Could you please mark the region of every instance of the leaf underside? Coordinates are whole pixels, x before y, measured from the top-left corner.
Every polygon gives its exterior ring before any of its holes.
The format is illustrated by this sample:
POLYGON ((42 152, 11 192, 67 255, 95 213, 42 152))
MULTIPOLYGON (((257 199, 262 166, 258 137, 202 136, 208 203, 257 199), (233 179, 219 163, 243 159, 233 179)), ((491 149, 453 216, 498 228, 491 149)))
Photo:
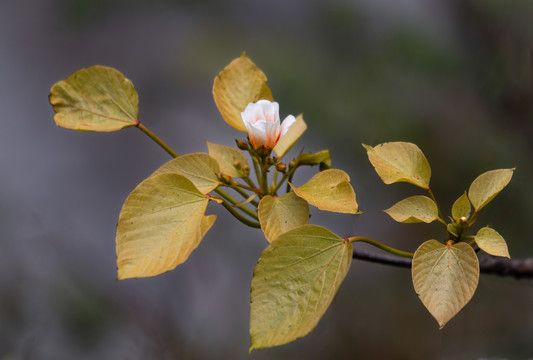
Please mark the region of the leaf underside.
POLYGON ((299 226, 307 224, 309 219, 309 207, 307 202, 299 197, 294 192, 290 192, 278 198, 270 196, 266 196, 262 198, 259 204, 258 211, 259 220, 267 241, 272 242, 280 235, 299 226))
POLYGON ((477 257, 472 247, 462 241, 451 246, 446 246, 435 240, 429 240, 422 244, 414 254, 412 265, 412 278, 415 291, 424 305, 436 320, 441 328, 451 319, 466 305, 473 295, 477 286, 479 278, 479 265, 477 257))
POLYGON ((438 218, 438 210, 437 206, 433 200, 425 196, 417 195, 402 200, 388 209, 384 211, 396 221, 403 223, 416 223, 421 222, 430 223, 438 218))
POLYGON ((241 118, 241 114, 249 103, 256 102, 262 99, 273 101, 272 93, 270 89, 266 84, 267 78, 263 72, 243 53, 239 58, 235 59, 228 65, 215 77, 213 87, 213 94, 215 102, 224 120, 230 125, 236 129, 245 132, 247 131, 241 118))
POLYGON ((211 142, 207 141, 208 152, 211 157, 217 161, 220 167, 220 172, 226 175, 233 177, 241 177, 244 175, 243 171, 237 168, 235 165, 236 162, 239 163, 241 169, 249 165, 243 153, 236 149, 228 146, 216 144, 211 142))
POLYGON ((296 117, 296 122, 290 126, 286 134, 282 137, 280 139, 273 149, 273 150, 280 159, 288 152, 299 139, 307 129, 307 125, 304 120, 302 113, 296 117))
POLYGON ((90 131, 109 132, 136 125, 138 120, 138 95, 131 81, 126 78, 118 71, 109 67, 97 65, 77 71, 64 80, 60 81, 53 85, 49 96, 49 100, 55 111, 54 119, 57 125, 69 129, 81 131, 90 131))
POLYGON ((488 204, 499 192, 505 188, 510 181, 512 177, 514 169, 499 169, 486 172, 477 177, 472 183, 468 192, 468 196, 474 208, 478 211, 488 204))
POLYGON ((363 147, 367 150, 367 154, 371 163, 382 180, 386 184, 391 184, 397 182, 407 182, 428 190, 431 174, 431 170, 428 161, 420 149, 414 144, 406 142, 388 142, 373 147, 363 144, 363 147))
POLYGON ((215 220, 215 216, 203 216, 209 199, 197 189, 191 181, 181 175, 170 173, 165 173, 150 177, 138 185, 127 198, 120 213, 117 229, 116 243, 118 274, 118 279, 154 276, 173 269, 178 265, 184 262, 198 245, 215 220))
POLYGON ((475 237, 476 244, 485 252, 494 256, 498 256, 510 258, 510 257, 507 245, 503 237, 495 230, 489 227, 484 227, 478 231, 475 237))
POLYGON ((316 174, 306 183, 299 187, 294 186, 290 184, 291 187, 296 194, 314 206, 322 210, 343 213, 357 214, 358 206, 355 193, 349 182, 350 178, 344 171, 336 169, 329 169, 316 174))
POLYGON ((254 271, 251 290, 251 305, 250 326, 251 346, 250 350, 280 345, 290 342, 309 333, 317 324, 329 306, 348 270, 352 256, 352 245, 323 227, 312 225, 304 225, 280 236, 263 251, 254 271))
POLYGON ((216 176, 219 171, 219 166, 216 160, 209 155, 204 153, 192 153, 171 160, 164 164, 154 172, 151 176, 167 173, 179 174, 185 177, 195 185, 197 189, 204 194, 206 194, 218 187, 220 183, 216 176))

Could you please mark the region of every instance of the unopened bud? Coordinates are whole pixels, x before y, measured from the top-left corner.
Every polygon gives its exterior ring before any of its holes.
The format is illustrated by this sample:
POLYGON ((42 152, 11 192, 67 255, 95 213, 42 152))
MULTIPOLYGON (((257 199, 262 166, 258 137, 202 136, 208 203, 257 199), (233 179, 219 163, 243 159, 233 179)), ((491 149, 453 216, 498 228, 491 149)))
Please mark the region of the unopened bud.
POLYGON ((237 160, 236 159, 233 163, 233 165, 236 169, 240 169, 241 167, 241 163, 237 160))
POLYGON ((248 150, 248 144, 246 142, 236 139, 236 144, 239 149, 244 150, 248 150))
POLYGON ((219 173, 218 178, 222 183, 229 185, 233 184, 234 181, 233 180, 231 176, 227 175, 220 174, 219 173))
POLYGON ((289 169, 291 169, 295 167, 296 166, 296 162, 293 160, 289 162, 289 169))
POLYGON ((468 221, 468 219, 466 217, 462 216, 458 218, 456 222, 457 224, 462 223, 467 223, 468 221))
POLYGON ((284 163, 280 162, 276 164, 276 169, 280 172, 285 173, 287 169, 287 167, 284 163))
POLYGON ((250 167, 247 165, 246 165, 242 167, 241 170, 245 176, 248 176, 250 172, 250 167))

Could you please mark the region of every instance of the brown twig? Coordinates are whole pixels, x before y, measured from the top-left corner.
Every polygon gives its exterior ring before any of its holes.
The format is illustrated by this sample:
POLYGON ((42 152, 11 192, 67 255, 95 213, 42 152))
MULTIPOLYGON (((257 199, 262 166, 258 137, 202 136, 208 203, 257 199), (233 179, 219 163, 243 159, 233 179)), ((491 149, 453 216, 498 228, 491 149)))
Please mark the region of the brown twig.
MULTIPOLYGON (((499 276, 511 276, 520 279, 529 279, 533 278, 533 258, 519 259, 509 259, 487 255, 480 258, 480 269, 481 273, 498 275, 499 276)), ((397 257, 397 256, 386 254, 379 254, 360 249, 358 249, 353 251, 353 258, 367 261, 377 263, 399 267, 410 268, 412 260, 408 258, 397 257)))

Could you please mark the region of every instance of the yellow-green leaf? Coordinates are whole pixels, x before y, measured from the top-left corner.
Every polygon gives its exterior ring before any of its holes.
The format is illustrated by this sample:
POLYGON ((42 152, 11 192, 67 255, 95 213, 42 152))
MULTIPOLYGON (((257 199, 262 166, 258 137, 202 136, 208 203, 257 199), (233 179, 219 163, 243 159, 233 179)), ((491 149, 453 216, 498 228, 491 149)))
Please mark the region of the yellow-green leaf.
POLYGON ((309 333, 317 324, 331 303, 348 270, 352 257, 352 245, 323 227, 312 225, 304 225, 281 235, 264 250, 255 268, 251 288, 251 305, 250 326, 251 346, 250 350, 280 345, 290 342, 309 333))
POLYGON ((198 245, 215 220, 214 216, 203 216, 209 199, 197 189, 192 182, 183 176, 171 172, 152 176, 140 183, 127 198, 122 208, 117 226, 116 245, 118 273, 118 279, 145 277, 154 276, 173 269, 178 265, 184 262, 198 245))
POLYGON ((435 240, 430 240, 423 243, 414 254, 412 265, 412 274, 414 289, 424 305, 436 320, 441 328, 461 310, 468 302, 476 290, 479 278, 479 263, 474 250, 466 243, 460 242, 450 246, 446 246, 435 240))
POLYGON ((269 242, 273 241, 280 235, 299 226, 307 224, 309 219, 309 207, 307 202, 292 192, 290 192, 279 198, 270 196, 263 197, 259 203, 258 210, 259 221, 266 238, 269 242))
POLYGON ((54 119, 57 125, 71 130, 109 132, 136 125, 138 120, 138 95, 131 81, 118 71, 109 67, 97 65, 77 71, 64 80, 60 81, 53 85, 48 99, 56 112, 54 119))
POLYGON ((354 214, 358 212, 358 206, 355 193, 349 182, 350 178, 344 171, 336 169, 329 169, 316 174, 306 183, 299 187, 290 184, 294 192, 312 205, 322 210, 343 213, 347 213, 354 214))
POLYGON ((428 190, 431 174, 431 170, 428 161, 420 149, 414 144, 406 142, 388 142, 373 147, 363 144, 363 146, 366 150, 370 161, 378 174, 385 184, 391 184, 397 182, 407 182, 428 190))
POLYGON ((466 191, 462 196, 457 199, 452 206, 452 217, 456 220, 462 217, 469 218, 471 211, 471 205, 467 195, 466 191))
POLYGON ((489 171, 482 174, 473 181, 468 192, 468 196, 476 211, 478 211, 488 204, 499 192, 505 188, 512 178, 514 168, 512 169, 501 169, 489 171))
POLYGON ((485 252, 492 255, 510 258, 507 245, 503 237, 495 230, 489 227, 484 227, 478 231, 475 237, 476 244, 485 252))
POLYGON ((430 223, 438 218, 438 210, 437 206, 433 200, 425 196, 417 195, 402 200, 394 205, 390 208, 384 211, 396 221, 403 223, 414 223, 421 222, 430 223))
POLYGON ((292 148, 292 146, 296 143, 306 130, 307 126, 303 118, 302 113, 296 117, 296 122, 290 126, 286 134, 282 137, 280 139, 273 149, 273 150, 280 159, 292 148))
POLYGON ((243 53, 239 58, 235 59, 227 66, 215 77, 213 87, 213 94, 215 102, 222 116, 227 123, 238 130, 247 132, 241 118, 241 113, 249 103, 264 99, 273 101, 273 97, 270 89, 266 84, 267 78, 263 72, 243 53))
POLYGON ((216 144, 206 141, 208 149, 209 155, 217 161, 220 167, 221 172, 232 177, 241 177, 245 175, 242 169, 245 167, 249 167, 248 163, 243 153, 238 150, 234 148, 223 145, 216 144), (237 162, 240 167, 241 168, 237 167, 237 162))
POLYGON ((220 183, 216 176, 219 171, 219 165, 216 160, 207 154, 203 153, 192 153, 171 160, 164 164, 151 175, 152 176, 165 173, 172 173, 182 175, 192 182, 203 194, 206 194, 217 188, 220 183))
POLYGON ((299 159, 299 165, 319 165, 321 171, 323 171, 331 168, 331 156, 329 150, 322 150, 314 154, 308 153, 303 154, 299 159))

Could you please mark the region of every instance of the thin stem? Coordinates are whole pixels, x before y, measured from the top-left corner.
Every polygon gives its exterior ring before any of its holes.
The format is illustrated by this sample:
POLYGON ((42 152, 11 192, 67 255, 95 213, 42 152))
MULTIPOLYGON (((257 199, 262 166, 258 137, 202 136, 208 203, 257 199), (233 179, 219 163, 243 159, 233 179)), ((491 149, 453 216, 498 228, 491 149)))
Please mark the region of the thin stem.
POLYGON ((235 182, 231 185, 226 185, 232 188, 241 188, 259 194, 263 193, 261 192, 263 191, 259 189, 254 187, 250 187, 243 184, 237 183, 239 182, 235 182))
POLYGON ((257 161, 257 157, 250 153, 250 157, 251 156, 257 181, 259 182, 261 178, 259 171, 258 165, 256 159, 257 161))
POLYGON ((266 157, 264 157, 261 162, 261 179, 260 183, 263 195, 267 195, 268 193, 268 187, 267 170, 266 157))
POLYGON ((447 228, 447 223, 440 217, 438 217, 437 220, 438 221, 447 228))
POLYGON ((367 243, 395 255, 402 257, 408 258, 412 258, 414 254, 412 253, 399 250, 393 248, 383 244, 371 239, 364 237, 350 237, 347 241, 354 242, 362 242, 367 243))
POLYGON ((298 164, 296 164, 296 165, 284 174, 280 181, 276 186, 273 191, 275 193, 287 179, 292 179, 292 176, 298 166, 298 164))
MULTIPOLYGON (((238 204, 239 202, 234 198, 223 190, 219 188, 215 189, 215 191, 223 198, 227 201, 234 205, 238 204)), ((251 217, 257 220, 258 220, 258 216, 257 213, 252 210, 251 210, 245 206, 240 206, 242 207, 237 207, 237 208, 251 217)), ((232 209, 236 209, 234 208, 232 207, 232 209)))
POLYGON ((473 215, 472 215, 468 221, 468 225, 470 226, 475 223, 475 222, 477 219, 479 213, 478 210, 475 210, 473 215))
MULTIPOLYGON (((255 188, 256 186, 250 178, 249 176, 243 176, 242 179, 251 187, 255 188)), ((254 165, 258 166, 255 163, 254 161, 254 165)))
POLYGON ((443 219, 443 214, 433 193, 429 186, 427 190, 431 198, 434 202, 437 207, 438 211, 439 222, 445 227, 443 228, 447 230, 447 225, 445 221, 443 219))
POLYGON ((250 227, 257 228, 261 228, 260 224, 257 222, 252 221, 246 218, 237 212, 226 200, 221 203, 224 208, 225 208, 238 220, 242 223, 250 227))
POLYGON ((147 135, 159 145, 168 153, 172 156, 172 157, 177 158, 179 155, 173 150, 163 141, 156 135, 146 127, 142 124, 139 121, 136 126, 138 128, 142 131, 147 135))
MULTIPOLYGON (((246 199, 248 199, 249 198, 249 194, 248 194, 240 188, 237 186, 231 186, 231 188, 237 192, 246 199)), ((251 200, 250 203, 254 205, 256 207, 258 206, 258 202, 255 200, 251 200)))
POLYGON ((278 174, 279 173, 276 167, 274 174, 271 184, 269 188, 270 189, 269 191, 273 194, 271 195, 276 195, 274 189, 276 185, 278 174))

